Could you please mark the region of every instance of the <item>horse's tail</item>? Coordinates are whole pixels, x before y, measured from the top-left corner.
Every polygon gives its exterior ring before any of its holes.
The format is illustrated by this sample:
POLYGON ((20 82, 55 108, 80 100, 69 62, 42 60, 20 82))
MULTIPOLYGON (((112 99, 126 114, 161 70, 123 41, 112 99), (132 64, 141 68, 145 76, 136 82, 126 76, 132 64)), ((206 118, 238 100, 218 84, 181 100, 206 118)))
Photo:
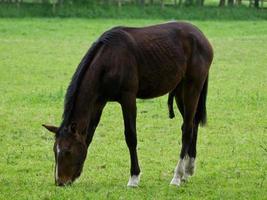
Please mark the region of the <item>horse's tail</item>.
POLYGON ((206 102, 208 87, 208 75, 207 77, 204 84, 200 95, 196 112, 195 117, 195 121, 198 125, 200 123, 201 126, 204 126, 206 124, 207 120, 206 102))
MULTIPOLYGON (((196 112, 195 117, 195 121, 198 125, 200 122, 201 126, 204 126, 206 124, 207 120, 206 102, 207 93, 208 89, 208 75, 207 77, 204 84, 200 95, 196 112)), ((169 118, 171 119, 175 117, 174 111, 173 108, 173 101, 175 94, 175 90, 173 91, 171 91, 168 96, 168 100, 169 118)))
POLYGON ((173 91, 171 91, 168 96, 168 103, 169 117, 171 119, 175 117, 174 111, 173 108, 173 101, 175 94, 175 92, 173 91))

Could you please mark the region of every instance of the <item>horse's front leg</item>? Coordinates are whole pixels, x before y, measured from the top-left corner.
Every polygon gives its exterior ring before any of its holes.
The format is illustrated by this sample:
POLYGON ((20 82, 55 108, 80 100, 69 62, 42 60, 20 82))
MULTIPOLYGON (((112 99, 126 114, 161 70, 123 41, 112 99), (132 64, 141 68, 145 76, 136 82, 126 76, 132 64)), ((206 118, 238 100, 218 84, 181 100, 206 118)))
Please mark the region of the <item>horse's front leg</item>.
POLYGON ((107 101, 105 101, 101 102, 95 103, 94 108, 91 112, 90 115, 87 130, 86 136, 86 140, 87 146, 89 146, 91 142, 95 131, 97 127, 101 117, 104 106, 105 108, 106 102, 107 101))
POLYGON ((125 139, 130 153, 131 165, 131 171, 130 169, 131 176, 127 185, 127 186, 132 187, 137 187, 139 182, 140 174, 140 170, 138 162, 137 149, 136 151, 137 146, 136 125, 136 97, 135 95, 130 93, 125 93, 127 94, 123 94, 123 95, 120 102, 121 103, 124 121, 125 130, 124 135, 125 133, 125 139))

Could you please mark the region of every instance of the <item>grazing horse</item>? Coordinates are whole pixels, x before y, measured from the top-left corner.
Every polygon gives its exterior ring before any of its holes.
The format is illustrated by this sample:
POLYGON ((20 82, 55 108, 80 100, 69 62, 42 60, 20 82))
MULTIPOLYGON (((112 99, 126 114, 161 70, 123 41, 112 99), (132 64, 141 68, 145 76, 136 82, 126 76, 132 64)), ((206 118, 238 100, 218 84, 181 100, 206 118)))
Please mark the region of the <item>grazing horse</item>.
POLYGON ((102 110, 108 101, 115 101, 120 103, 122 109, 125 129, 124 133, 130 155, 131 165, 128 186, 138 186, 140 175, 137 152, 136 117, 136 98, 146 99, 158 97, 169 93, 168 103, 170 118, 174 118, 173 105, 172 107, 174 97, 183 118, 182 133, 182 146, 178 163, 175 169, 171 184, 180 185, 182 180, 193 174, 196 155, 197 132, 199 124, 205 124, 206 118, 206 98, 208 83, 208 73, 213 57, 213 51, 209 42, 200 30, 193 25, 183 22, 172 22, 163 24, 140 28, 126 27, 116 27, 103 33, 88 51, 80 63, 66 92, 62 124, 58 127, 47 125, 42 125, 48 130, 55 133, 54 153, 55 157, 55 181, 57 186, 63 186, 72 183, 81 173, 88 149, 101 116, 102 110))

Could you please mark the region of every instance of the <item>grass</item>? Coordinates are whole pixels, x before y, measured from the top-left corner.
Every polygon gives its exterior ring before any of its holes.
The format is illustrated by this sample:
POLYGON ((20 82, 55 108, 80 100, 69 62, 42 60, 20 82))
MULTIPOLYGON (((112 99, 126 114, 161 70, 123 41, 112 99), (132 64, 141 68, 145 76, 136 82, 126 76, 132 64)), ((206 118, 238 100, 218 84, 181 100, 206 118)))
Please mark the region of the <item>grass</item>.
POLYGON ((138 149, 142 173, 140 188, 129 190, 126 186, 129 174, 129 154, 124 140, 122 116, 119 104, 109 103, 106 107, 89 152, 82 175, 71 187, 61 188, 55 187, 53 173, 54 161, 52 149, 54 137, 41 127, 42 123, 60 124, 65 90, 77 65, 92 42, 105 30, 115 25, 141 26, 163 22, 163 20, 75 19, 15 19, 0 19, 0 138, 0 199, 167 199, 267 199, 267 124, 267 74, 266 65, 267 21, 192 21, 203 30, 214 46, 215 58, 210 73, 208 101, 208 127, 200 129, 198 147, 197 170, 195 176, 179 188, 169 186, 178 157, 181 135, 180 131, 181 119, 177 111, 175 120, 169 120, 167 116, 166 96, 146 101, 139 100, 137 125, 139 142, 138 149))

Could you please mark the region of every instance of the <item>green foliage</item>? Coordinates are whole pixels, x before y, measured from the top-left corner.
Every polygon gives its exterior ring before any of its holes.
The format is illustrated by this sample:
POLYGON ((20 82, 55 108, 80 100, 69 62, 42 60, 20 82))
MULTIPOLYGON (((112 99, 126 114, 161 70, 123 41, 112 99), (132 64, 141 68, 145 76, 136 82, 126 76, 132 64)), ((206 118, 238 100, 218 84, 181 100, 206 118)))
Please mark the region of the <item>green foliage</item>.
POLYGON ((70 17, 99 18, 111 18, 118 19, 125 18, 129 19, 133 18, 160 19, 175 19, 198 20, 253 20, 258 19, 267 20, 267 12, 264 10, 259 10, 243 6, 237 7, 229 7, 221 8, 212 6, 198 7, 182 7, 178 8, 172 7, 167 7, 167 6, 163 9, 158 5, 141 8, 139 6, 127 5, 120 8, 116 6, 101 6, 94 4, 76 5, 78 4, 68 4, 61 6, 57 5, 54 11, 52 5, 46 4, 21 4, 19 8, 14 4, 2 4, 0 7, 0 17, 70 17))
POLYGON ((67 19, 10 19, 0 19, 0 131, 0 199, 157 199, 264 199, 267 195, 267 157, 266 116, 267 104, 266 65, 267 21, 192 21, 207 35, 214 47, 215 57, 210 73, 208 101, 208 127, 200 129, 196 175, 179 188, 169 186, 178 157, 181 144, 181 118, 177 111, 175 120, 168 119, 166 96, 146 101, 138 100, 138 149, 142 174, 139 188, 129 190, 126 186, 129 175, 129 154, 124 140, 122 116, 119 104, 110 102, 106 107, 89 152, 82 176, 72 187, 61 188, 55 187, 53 174, 54 160, 52 149, 54 137, 41 127, 42 123, 60 124, 65 90, 77 65, 93 41, 104 31, 116 25, 140 26, 164 22, 160 20, 155 20, 67 19))

